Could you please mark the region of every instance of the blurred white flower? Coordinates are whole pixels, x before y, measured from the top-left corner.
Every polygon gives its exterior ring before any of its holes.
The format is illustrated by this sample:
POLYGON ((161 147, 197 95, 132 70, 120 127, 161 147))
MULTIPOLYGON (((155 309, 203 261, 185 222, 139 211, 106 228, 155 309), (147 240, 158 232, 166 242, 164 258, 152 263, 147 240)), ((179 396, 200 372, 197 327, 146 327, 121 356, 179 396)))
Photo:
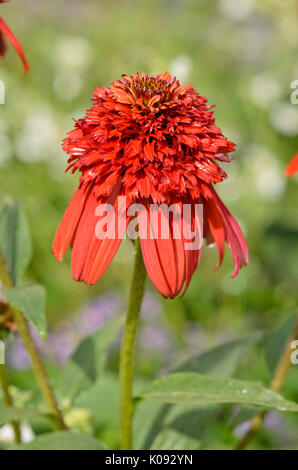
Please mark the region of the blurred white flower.
POLYGON ((220 0, 219 5, 220 11, 227 17, 233 20, 239 21, 244 19, 250 14, 253 9, 253 5, 251 0, 220 0))
POLYGON ((55 76, 53 83, 53 87, 56 95, 61 99, 65 100, 70 101, 77 97, 80 92, 82 88, 83 82, 82 84, 82 79, 78 73, 74 73, 68 70, 63 70, 55 76))
POLYGON ((53 150, 53 153, 50 159, 49 157, 47 160, 48 171, 52 179, 56 180, 57 181, 63 181, 65 178, 65 174, 64 172, 67 165, 67 156, 60 145, 59 144, 61 140, 60 138, 57 146, 58 148, 53 150))
POLYGON ((32 111, 25 121, 23 128, 17 136, 16 139, 16 145, 17 155, 20 160, 28 163, 40 161, 45 159, 50 155, 55 152, 58 140, 58 132, 54 117, 50 110, 44 109, 36 112, 32 111))
POLYGON ((228 203, 234 203, 240 199, 245 191, 245 185, 241 184, 242 178, 241 168, 239 164, 239 159, 238 161, 237 157, 231 163, 221 164, 221 166, 228 174, 228 178, 223 181, 218 189, 220 196, 228 203), (234 184, 237 180, 240 184, 234 184))
MULTIPOLYGON (((0 441, 8 443, 14 443, 15 439, 15 437, 13 429, 11 425, 10 424, 6 424, 0 428, 0 441)), ((21 438, 23 443, 30 442, 35 438, 35 435, 31 427, 27 425, 22 425, 21 428, 21 438)))
POLYGON ((12 152, 12 148, 10 139, 9 138, 6 134, 2 133, 0 133, 0 166, 6 162, 11 156, 12 152))
POLYGON ((278 82, 274 78, 269 75, 265 74, 258 74, 253 77, 250 84, 250 93, 252 101, 257 105, 262 108, 268 108, 273 101, 280 97, 281 92, 281 88, 278 82))
POLYGON ((65 127, 67 130, 71 122, 73 122, 73 126, 74 124, 73 120, 77 120, 81 118, 85 115, 86 111, 86 110, 82 105, 82 107, 72 110, 70 114, 65 115, 65 127))
POLYGON ((184 82, 188 79, 190 71, 191 71, 192 67, 192 62, 191 58, 185 55, 182 55, 175 58, 170 65, 169 71, 171 75, 175 77, 183 83, 184 82))
POLYGON ((292 81, 291 80, 290 87, 293 91, 291 91, 290 100, 292 104, 297 105, 298 103, 298 81, 297 79, 292 81))
POLYGON ((298 107, 290 103, 291 102, 282 101, 275 104, 270 111, 269 117, 272 124, 275 129, 282 134, 288 136, 294 136, 298 135, 298 107))
POLYGON ((55 53, 55 57, 57 60, 58 65, 64 68, 83 68, 89 65, 92 58, 92 50, 90 45, 87 39, 79 36, 73 36, 69 37, 63 37, 58 40, 56 44, 55 53))
POLYGON ((286 180, 284 176, 283 170, 276 156, 267 148, 261 145, 254 144, 248 147, 245 153, 247 154, 244 159, 246 163, 247 171, 250 175, 250 178, 252 183, 251 188, 258 193, 261 198, 269 202, 273 202, 280 199, 284 192, 286 185, 286 180))
POLYGON ((263 63, 266 59, 267 56, 270 51, 272 40, 275 30, 275 26, 270 22, 268 18, 260 15, 255 15, 248 19, 243 25, 241 29, 241 35, 234 42, 235 51, 238 58, 241 62, 259 62, 263 63))

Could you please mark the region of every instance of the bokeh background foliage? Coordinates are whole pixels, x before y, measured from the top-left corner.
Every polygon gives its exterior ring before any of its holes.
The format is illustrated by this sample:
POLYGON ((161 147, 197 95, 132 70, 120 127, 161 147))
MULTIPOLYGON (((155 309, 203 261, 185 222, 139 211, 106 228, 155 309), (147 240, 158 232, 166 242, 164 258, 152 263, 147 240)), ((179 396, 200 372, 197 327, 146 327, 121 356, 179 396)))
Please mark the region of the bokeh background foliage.
MULTIPOLYGON (((143 71, 153 74, 166 70, 194 87, 214 105, 217 123, 237 146, 233 162, 226 166, 230 179, 216 188, 232 212, 239 220, 247 237, 250 250, 250 263, 235 280, 231 279, 232 263, 228 253, 221 269, 214 273, 217 257, 215 248, 205 249, 199 269, 195 275, 185 298, 167 301, 160 298, 148 284, 136 354, 137 389, 142 390, 148 379, 187 357, 236 338, 243 338, 230 354, 220 351, 222 374, 269 383, 270 375, 264 354, 267 337, 293 314, 297 305, 298 257, 297 178, 287 182, 282 170, 298 147, 298 106, 291 103, 291 82, 298 78, 297 45, 298 2, 294 0, 277 1, 235 0, 146 0, 141 1, 69 0, 45 2, 30 0, 16 0, 1 6, 1 14, 17 33, 25 48, 32 69, 25 77, 12 50, 1 66, 0 75, 6 86, 6 104, 0 108, 0 189, 3 202, 9 197, 20 203, 27 217, 32 237, 33 254, 26 279, 44 286, 47 293, 46 314, 49 325, 49 339, 45 344, 35 336, 58 390, 59 400, 67 412, 67 418, 75 430, 99 437, 110 446, 118 446, 118 398, 117 371, 119 338, 114 323, 125 311, 126 297, 132 266, 132 245, 126 240, 102 279, 93 287, 75 283, 71 278, 69 253, 61 266, 51 255, 51 242, 64 210, 77 184, 77 176, 65 175, 66 158, 61 149, 60 142, 73 126, 72 118, 79 118, 90 105, 91 92, 96 85, 109 83, 123 74, 143 71), (94 363, 85 378, 91 387, 74 384, 74 391, 70 385, 70 379, 81 373, 81 354, 91 358, 87 344, 79 352, 76 361, 66 362, 77 346, 95 331, 110 339, 104 350, 109 346, 104 375, 96 370, 104 365, 94 363), (254 341, 243 341, 247 335, 258 335, 254 341), (109 328, 111 336, 105 336, 103 328, 109 328)), ((234 407, 203 408, 197 413, 174 406, 168 411, 166 405, 143 402, 136 420, 138 446, 166 448, 177 445, 181 448, 230 448, 245 428, 248 411, 235 418, 234 407), (143 416, 151 417, 153 428, 142 431, 143 416), (194 428, 200 429, 200 436, 194 434, 194 428)), ((39 395, 21 342, 17 336, 7 350, 15 396, 20 407, 39 402, 39 395)), ((298 423, 295 414, 270 412, 266 424, 253 445, 258 448, 297 447, 298 423)), ((289 399, 298 400, 296 368, 292 367, 282 395, 289 399)), ((47 432, 50 426, 41 419, 28 418, 35 433, 47 432)), ((205 374, 213 370, 208 361, 205 370, 195 370, 205 374)))

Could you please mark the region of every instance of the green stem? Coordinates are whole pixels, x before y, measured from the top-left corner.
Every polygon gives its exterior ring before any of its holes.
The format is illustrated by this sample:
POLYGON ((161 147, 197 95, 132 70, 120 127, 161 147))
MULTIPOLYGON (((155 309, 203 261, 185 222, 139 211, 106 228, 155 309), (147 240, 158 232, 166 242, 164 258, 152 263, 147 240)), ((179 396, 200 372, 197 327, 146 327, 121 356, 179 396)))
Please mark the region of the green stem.
MULTIPOLYGON (((18 327, 19 332, 23 340, 30 357, 35 375, 43 397, 50 411, 55 415, 58 429, 65 430, 67 429, 61 412, 59 408, 47 373, 36 349, 30 333, 28 323, 22 312, 16 309, 13 309, 13 315, 18 327)), ((0 273, 2 281, 5 287, 10 288, 14 288, 14 283, 7 269, 2 256, 0 254, 0 273)))
POLYGON ((133 406, 132 388, 133 370, 133 356, 136 333, 139 320, 139 316, 145 288, 146 274, 146 269, 144 265, 139 238, 135 243, 135 261, 130 293, 127 315, 122 344, 120 360, 120 381, 121 395, 120 399, 121 411, 121 450, 132 450, 132 428, 133 406))
MULTIPOLYGON (((10 407, 13 406, 13 402, 9 391, 9 386, 6 368, 4 364, 0 364, 0 381, 1 387, 3 394, 3 400, 6 406, 10 407)), ((14 420, 13 419, 10 423, 14 431, 16 445, 21 443, 21 436, 20 427, 18 421, 14 420)))
POLYGON ((32 340, 27 320, 21 312, 15 309, 13 312, 15 320, 17 324, 19 333, 21 335, 32 362, 33 369, 43 397, 49 409, 57 419, 57 427, 62 430, 66 430, 67 429, 61 412, 59 408, 48 376, 40 357, 32 340))

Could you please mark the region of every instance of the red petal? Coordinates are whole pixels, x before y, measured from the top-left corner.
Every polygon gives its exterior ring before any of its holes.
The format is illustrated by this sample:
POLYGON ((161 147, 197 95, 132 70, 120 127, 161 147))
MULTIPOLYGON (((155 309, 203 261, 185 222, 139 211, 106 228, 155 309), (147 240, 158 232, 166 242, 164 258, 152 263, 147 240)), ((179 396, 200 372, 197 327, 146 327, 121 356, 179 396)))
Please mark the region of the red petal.
POLYGON ((76 233, 73 244, 72 251, 71 265, 73 278, 76 280, 81 280, 81 274, 85 265, 88 251, 92 240, 95 235, 95 225, 98 220, 95 216, 95 210, 99 203, 98 199, 94 196, 93 191, 88 198, 79 224, 76 233))
POLYGON ((213 199, 210 199, 205 202, 204 207, 204 215, 207 219, 209 228, 212 236, 217 246, 219 254, 219 260, 216 269, 221 265, 224 257, 225 247, 225 232, 221 214, 218 209, 213 199))
POLYGON ((149 210, 144 207, 144 210, 139 211, 138 217, 141 235, 140 240, 145 265, 149 276, 152 282, 161 294, 168 298, 173 298, 179 294, 185 279, 185 263, 184 246, 182 238, 178 239, 173 239, 173 232, 179 229, 179 223, 175 218, 170 224, 169 237, 166 239, 162 239, 160 230, 161 224, 167 223, 165 212, 159 209, 159 216, 158 223, 154 223, 153 219, 151 220, 149 210), (144 237, 145 227, 150 228, 152 235, 156 238, 144 237))
POLYGON ((20 43, 17 38, 2 18, 0 16, 0 33, 2 33, 8 40, 14 48, 23 62, 25 74, 29 69, 28 63, 27 63, 23 49, 20 43))
POLYGON ((236 221, 218 196, 213 187, 212 188, 213 198, 216 205, 222 217, 222 221, 225 229, 225 237, 228 244, 231 250, 234 262, 234 272, 232 277, 236 277, 238 273, 240 268, 248 264, 248 248, 245 239, 239 226, 236 221))
POLYGON ((85 205, 86 200, 90 191, 91 190, 82 186, 77 189, 66 210, 63 217, 61 222, 56 232, 54 240, 52 247, 54 256, 60 263, 68 247, 71 243, 75 233, 85 205))
POLYGON ((293 159, 290 162, 286 168, 285 171, 286 176, 290 177, 291 176, 298 172, 298 152, 293 159))
POLYGON ((96 238, 96 226, 98 222, 98 218, 94 212, 100 201, 94 195, 90 195, 90 205, 88 199, 88 208, 86 205, 86 211, 83 215, 78 228, 73 246, 72 261, 72 269, 73 277, 77 280, 83 281, 89 284, 94 284, 101 276, 107 268, 115 255, 122 241, 125 234, 127 223, 126 210, 122 211, 119 215, 122 220, 121 228, 121 232, 117 233, 118 221, 118 198, 121 180, 119 180, 112 193, 105 202, 112 205, 114 209, 107 218, 107 230, 103 239, 96 238), (116 226, 115 238, 109 238, 113 232, 116 226))
MULTIPOLYGON (((163 267, 160 260, 155 240, 149 238, 145 238, 141 236, 140 239, 141 246, 144 262, 149 276, 152 282, 160 293, 165 297, 171 297, 173 294, 171 290, 164 272, 163 267)), ((150 220, 149 215, 146 209, 139 212, 138 216, 139 224, 139 229, 141 233, 145 226, 146 227, 150 226, 150 220)))
MULTIPOLYGON (((181 298, 185 295, 192 277, 200 261, 202 249, 201 251, 201 239, 200 241, 200 248, 196 250, 191 250, 185 249, 185 261, 186 265, 185 272, 185 286, 181 298)), ((200 222, 195 216, 194 212, 194 208, 192 206, 192 218, 190 223, 185 217, 183 220, 183 227, 184 245, 184 249, 190 241, 192 236, 191 234, 195 231, 196 227, 199 233, 199 236, 203 236, 200 233, 200 222)))
MULTIPOLYGON (((174 254, 175 258, 176 280, 176 296, 180 292, 184 283, 186 274, 186 258, 184 246, 184 242, 182 232, 179 238, 172 240, 173 244, 174 254)), ((174 216, 171 229, 172 235, 176 232, 183 230, 179 228, 182 227, 181 226, 174 216)))

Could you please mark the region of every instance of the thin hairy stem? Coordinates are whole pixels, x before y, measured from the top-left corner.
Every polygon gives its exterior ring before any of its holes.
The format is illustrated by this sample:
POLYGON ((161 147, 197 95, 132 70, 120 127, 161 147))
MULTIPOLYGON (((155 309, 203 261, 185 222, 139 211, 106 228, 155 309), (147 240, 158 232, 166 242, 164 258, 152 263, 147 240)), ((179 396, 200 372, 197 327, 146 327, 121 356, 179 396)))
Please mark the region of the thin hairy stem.
MULTIPOLYGON (((50 381, 46 371, 37 351, 31 336, 27 321, 23 314, 18 309, 11 309, 18 327, 18 330, 23 340, 30 357, 35 375, 43 397, 50 411, 55 415, 58 429, 65 430, 66 428, 62 414, 58 406, 50 381)), ((2 256, 0 256, 0 273, 2 281, 5 287, 9 288, 13 288, 14 286, 13 280, 9 274, 2 256)))
POLYGON ((135 243, 135 261, 130 293, 128 308, 121 350, 120 365, 120 381, 121 395, 120 399, 121 405, 121 450, 131 450, 133 446, 132 439, 133 398, 132 393, 133 367, 133 357, 134 347, 139 318, 140 310, 144 293, 146 277, 146 269, 144 265, 139 238, 135 243))

